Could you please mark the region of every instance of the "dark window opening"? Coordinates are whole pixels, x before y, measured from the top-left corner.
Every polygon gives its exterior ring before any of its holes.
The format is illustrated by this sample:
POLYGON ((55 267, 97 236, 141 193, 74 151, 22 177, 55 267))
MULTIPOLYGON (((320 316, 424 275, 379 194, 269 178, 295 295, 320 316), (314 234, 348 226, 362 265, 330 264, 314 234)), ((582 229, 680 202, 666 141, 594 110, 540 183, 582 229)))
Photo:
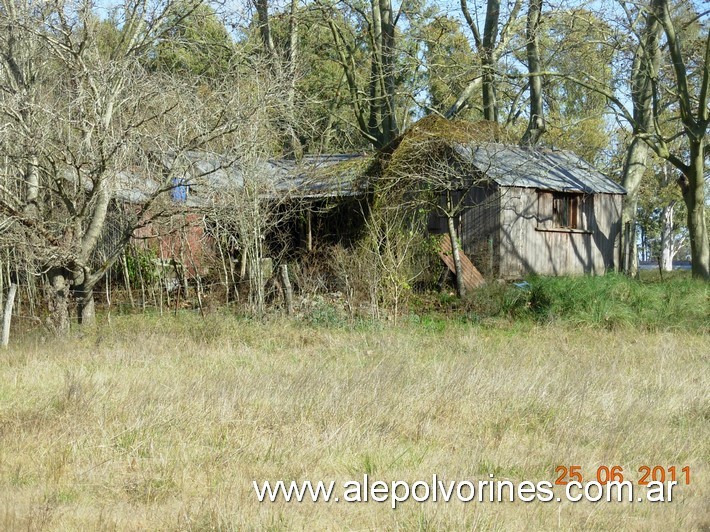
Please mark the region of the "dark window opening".
POLYGON ((594 210, 593 203, 593 196, 579 193, 572 193, 545 191, 538 191, 538 202, 537 227, 541 230, 564 230, 589 231, 594 210))
POLYGON ((553 197, 553 226, 562 228, 577 229, 581 227, 580 220, 580 194, 575 194, 555 193, 553 197))

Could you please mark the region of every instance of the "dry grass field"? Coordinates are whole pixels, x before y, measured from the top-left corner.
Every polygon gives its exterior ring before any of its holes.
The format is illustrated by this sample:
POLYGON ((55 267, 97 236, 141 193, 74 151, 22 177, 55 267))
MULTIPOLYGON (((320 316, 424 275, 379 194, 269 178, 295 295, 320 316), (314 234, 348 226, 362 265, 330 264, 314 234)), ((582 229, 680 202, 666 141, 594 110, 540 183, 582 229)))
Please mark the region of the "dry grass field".
POLYGON ((17 340, 10 351, 0 353, 0 530, 361 530, 562 529, 698 530, 710 527, 710 462, 709 337, 685 332, 646 332, 538 325, 474 326, 451 322, 345 327, 316 327, 286 320, 262 323, 227 316, 151 318, 117 317, 97 331, 56 343, 32 334, 17 340), (541 502, 402 503, 395 511, 386 503, 259 503, 252 488, 252 480, 358 480, 366 473, 380 480, 477 479, 555 480, 555 466, 578 464, 588 478, 602 465, 621 465, 633 480, 640 465, 692 467, 691 485, 678 488, 671 503, 541 502))

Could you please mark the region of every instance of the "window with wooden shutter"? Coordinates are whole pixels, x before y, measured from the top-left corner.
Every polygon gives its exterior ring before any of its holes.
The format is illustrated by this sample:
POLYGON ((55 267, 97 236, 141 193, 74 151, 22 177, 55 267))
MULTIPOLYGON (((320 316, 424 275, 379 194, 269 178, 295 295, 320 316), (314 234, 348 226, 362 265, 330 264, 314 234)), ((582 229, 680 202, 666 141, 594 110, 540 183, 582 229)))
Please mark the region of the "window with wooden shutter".
POLYGON ((553 196, 553 226, 559 228, 578 229, 580 225, 580 202, 581 194, 555 193, 553 196))
POLYGON ((553 226, 553 194, 550 192, 539 191, 538 194, 538 227, 542 229, 551 229, 553 226))
POLYGON ((592 196, 586 196, 580 193, 538 191, 538 228, 542 230, 564 230, 585 231, 589 229, 588 224, 593 207, 592 196))

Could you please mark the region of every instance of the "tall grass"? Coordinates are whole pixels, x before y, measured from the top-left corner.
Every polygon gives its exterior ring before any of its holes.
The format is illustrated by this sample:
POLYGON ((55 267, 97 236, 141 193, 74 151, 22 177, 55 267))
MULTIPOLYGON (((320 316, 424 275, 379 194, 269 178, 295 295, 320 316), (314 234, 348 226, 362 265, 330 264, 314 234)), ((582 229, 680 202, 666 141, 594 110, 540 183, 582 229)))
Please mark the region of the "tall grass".
POLYGON ((422 319, 394 327, 380 323, 355 327, 281 320, 263 323, 222 314, 206 318, 181 314, 177 318, 115 317, 95 331, 59 343, 28 334, 10 351, 0 353, 0 530, 308 530, 570 529, 701 529, 710 523, 707 504, 710 455, 710 404, 708 398, 708 337, 697 333, 636 331, 632 336, 595 328, 527 324, 525 329, 474 326, 455 321, 422 319), (677 490, 672 504, 546 503, 404 503, 394 512, 386 504, 258 503, 252 489, 252 480, 360 480, 365 472, 384 481, 430 479, 433 473, 450 480, 479 479, 554 480, 556 465, 580 465, 588 478, 600 465, 621 465, 633 480, 640 465, 692 466, 693 481, 677 490))
POLYGON ((641 281, 621 275, 608 275, 596 277, 530 277, 523 286, 512 284, 492 284, 471 294, 464 304, 464 309, 474 318, 504 316, 520 319, 533 319, 539 322, 548 322, 609 328, 623 327, 658 331, 679 330, 685 331, 710 332, 710 288, 707 283, 696 281, 688 277, 677 277, 666 280, 641 281))

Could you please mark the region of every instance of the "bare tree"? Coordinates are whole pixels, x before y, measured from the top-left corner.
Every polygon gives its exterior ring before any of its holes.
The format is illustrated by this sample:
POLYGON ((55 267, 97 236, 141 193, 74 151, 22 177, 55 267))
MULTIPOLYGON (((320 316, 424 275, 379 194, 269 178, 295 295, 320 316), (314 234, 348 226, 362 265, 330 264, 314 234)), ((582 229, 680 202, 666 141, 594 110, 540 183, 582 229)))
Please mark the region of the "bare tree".
POLYGON ((373 310, 377 316, 381 305, 391 308, 395 322, 407 293, 411 291, 414 281, 423 273, 416 263, 415 258, 420 251, 427 218, 414 209, 409 201, 397 201, 400 192, 380 190, 380 197, 365 218, 366 233, 361 244, 366 257, 359 257, 369 263, 366 269, 373 275, 369 280, 373 310))
POLYGON ((300 159, 303 154, 303 148, 297 132, 298 128, 296 106, 298 73, 300 25, 299 0, 290 0, 288 15, 288 29, 284 49, 277 46, 272 27, 268 0, 253 0, 256 10, 256 23, 258 27, 263 51, 273 72, 274 76, 285 81, 288 88, 286 93, 285 108, 280 126, 283 131, 285 140, 285 156, 300 159))
POLYGON ((470 12, 467 0, 461 0, 461 9, 468 26, 472 33, 480 59, 481 67, 481 75, 474 78, 459 96, 456 101, 446 113, 446 118, 453 118, 460 114, 466 107, 469 99, 479 88, 482 90, 484 119, 491 121, 498 122, 499 105, 497 99, 496 81, 498 62, 508 46, 511 35, 511 25, 515 22, 522 5, 522 0, 516 0, 511 7, 508 17, 504 25, 500 29, 500 18, 501 4, 500 0, 487 0, 486 5, 486 12, 482 38, 478 26, 478 22, 470 12))
MULTIPOLYGON (((267 115, 274 109, 270 106, 264 105, 247 120, 243 122, 232 146, 224 146, 222 156, 225 160, 222 177, 218 185, 210 188, 205 213, 211 223, 229 234, 232 241, 231 249, 226 251, 234 256, 239 265, 238 281, 248 283, 249 305, 254 313, 262 316, 266 307, 266 295, 265 288, 285 250, 285 246, 278 238, 278 233, 289 220, 289 215, 295 215, 299 210, 298 192, 290 179, 290 172, 275 164, 270 160, 268 151, 269 141, 275 126, 267 115)), ((292 172, 296 173, 298 163, 294 162, 292 172)))
MULTIPOLYGON (((210 84, 151 70, 147 65, 153 44, 169 37, 172 27, 199 6, 200 2, 132 1, 115 9, 118 26, 96 18, 90 2, 56 3, 41 11, 16 0, 6 0, 0 13, 0 112, 8 125, 1 146, 6 162, 0 175, 0 212, 12 222, 10 229, 18 242, 29 242, 34 254, 29 269, 46 276, 51 319, 58 332, 69 328, 69 299, 76 296, 80 322, 93 321, 93 290, 130 240, 134 230, 161 212, 160 199, 177 186, 162 162, 162 156, 203 148, 236 131, 242 115, 251 111, 240 107, 231 71, 210 84), (94 253, 101 238, 109 210, 117 198, 127 195, 140 197, 131 222, 125 226, 113 250, 98 263, 94 253)), ((264 91, 257 80, 250 90, 264 91)))

